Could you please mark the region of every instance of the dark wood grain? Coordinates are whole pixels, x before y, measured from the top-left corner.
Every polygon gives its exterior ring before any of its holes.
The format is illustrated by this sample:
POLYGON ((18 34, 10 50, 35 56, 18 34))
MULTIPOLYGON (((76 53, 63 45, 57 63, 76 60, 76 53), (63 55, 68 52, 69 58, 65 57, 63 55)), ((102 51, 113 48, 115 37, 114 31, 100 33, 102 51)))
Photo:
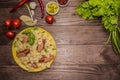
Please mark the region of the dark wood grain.
MULTIPOLYGON (((57 45, 57 56, 55 60, 55 63, 53 64, 56 64, 64 66, 64 64, 76 64, 74 65, 81 64, 99 64, 97 63, 102 64, 118 64, 120 59, 119 60, 119 56, 114 55, 112 50, 110 46, 102 50, 101 51, 102 46, 100 45, 57 45)), ((9 66, 9 65, 13 66, 11 65, 16 65, 16 64, 13 59, 11 50, 11 46, 2 46, 1 48, 0 46, 1 51, 0 62, 1 60, 0 66, 5 66, 5 65, 9 66), (6 51, 4 50, 7 49, 6 51)))
POLYGON ((119 70, 120 72, 119 67, 120 66, 114 65, 78 65, 78 67, 73 66, 71 65, 72 66, 67 67, 69 66, 65 67, 65 66, 63 67, 59 66, 51 67, 51 68, 46 70, 42 72, 34 73, 29 73, 24 71, 20 69, 19 68, 19 67, 12 66, 10 67, 11 66, 5 67, 0 67, 2 71, 0 73, 1 75, 0 76, 3 80, 7 80, 9 78, 11 80, 16 80, 14 79, 20 80, 18 79, 22 80, 20 79, 25 80, 39 80, 37 79, 42 80, 40 79, 44 80, 42 79, 47 80, 73 80, 73 79, 78 80, 82 80, 80 79, 85 80, 119 80, 120 76, 118 75, 120 75, 119 70), (117 68, 114 68, 115 67, 117 68))
MULTIPOLYGON (((10 39, 6 38, 5 33, 8 30, 4 27, 3 22, 5 18, 12 18, 10 19, 19 18, 21 15, 26 14, 24 15, 29 15, 27 10, 24 6, 20 7, 17 11, 13 13, 9 13, 9 12, 13 6, 17 3, 18 3, 18 0, 10 0, 6 1, 0 0, 0 80, 119 80, 120 78, 120 55, 113 52, 112 47, 110 41, 109 44, 105 47, 107 48, 103 48, 103 46, 106 40, 109 33, 105 31, 103 26, 101 23, 101 19, 85 20, 83 19, 75 13, 75 8, 81 3, 85 1, 86 0, 71 0, 69 5, 67 7, 61 8, 58 14, 54 16, 56 20, 57 21, 53 24, 46 24, 45 20, 41 18, 41 13, 40 9, 39 4, 37 0, 33 0, 33 1, 37 2, 37 7, 35 11, 35 15, 34 18, 38 19, 38 22, 36 26, 41 27, 45 29, 52 34, 52 35, 55 39, 57 46, 57 55, 54 62, 49 69, 47 69, 41 72, 34 73, 30 73, 25 71, 18 66, 14 60, 12 54, 11 47, 13 39, 10 39)), ((15 30, 16 34, 18 33, 22 30, 28 27, 22 21, 22 25, 20 29, 15 30)), ((49 0, 43 0, 44 4, 45 6, 49 0)), ((44 14, 47 15, 47 13, 44 14)), ((56 0, 51 0, 54 1, 56 0)), ((119 22, 120 24, 120 19, 119 22)))
MULTIPOLYGON (((86 45, 95 44, 104 45, 105 42, 107 38, 107 33, 105 33, 103 27, 101 26, 39 26, 37 27, 41 27, 45 29, 51 33, 55 39, 58 45, 59 44, 75 44, 77 45, 82 44, 86 45)), ((0 29, 1 33, 0 35, 3 37, 0 37, 0 40, 2 40, 0 43, 2 45, 6 44, 10 44, 11 40, 7 39, 5 35, 4 35, 6 31, 6 29, 4 28, 2 28, 0 29), (4 41, 5 40, 7 41, 4 41)), ((16 30, 16 34, 17 33, 25 28, 27 28, 23 26, 23 27, 18 30, 16 30)), ((3 27, 2 25, 1 27, 3 27)))

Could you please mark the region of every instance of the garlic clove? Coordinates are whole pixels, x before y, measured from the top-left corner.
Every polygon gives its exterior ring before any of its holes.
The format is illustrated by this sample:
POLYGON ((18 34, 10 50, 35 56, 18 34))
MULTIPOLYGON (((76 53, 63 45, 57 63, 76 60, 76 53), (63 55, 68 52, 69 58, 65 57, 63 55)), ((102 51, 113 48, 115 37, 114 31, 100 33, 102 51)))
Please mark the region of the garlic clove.
POLYGON ((30 2, 29 5, 31 9, 35 9, 37 6, 36 2, 30 2))

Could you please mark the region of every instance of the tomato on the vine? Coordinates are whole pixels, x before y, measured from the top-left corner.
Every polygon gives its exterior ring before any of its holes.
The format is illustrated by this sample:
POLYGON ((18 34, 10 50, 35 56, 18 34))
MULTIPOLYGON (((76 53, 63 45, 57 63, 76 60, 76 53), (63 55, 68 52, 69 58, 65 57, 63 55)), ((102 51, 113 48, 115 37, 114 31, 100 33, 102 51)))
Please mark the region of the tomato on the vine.
POLYGON ((10 27, 11 25, 11 21, 12 23, 11 19, 7 18, 4 20, 4 24, 6 27, 10 27))
POLYGON ((14 38, 15 34, 12 30, 8 30, 6 33, 6 36, 9 38, 14 38))
POLYGON ((21 22, 20 19, 14 19, 12 22, 12 26, 16 28, 19 28, 21 26, 21 22))

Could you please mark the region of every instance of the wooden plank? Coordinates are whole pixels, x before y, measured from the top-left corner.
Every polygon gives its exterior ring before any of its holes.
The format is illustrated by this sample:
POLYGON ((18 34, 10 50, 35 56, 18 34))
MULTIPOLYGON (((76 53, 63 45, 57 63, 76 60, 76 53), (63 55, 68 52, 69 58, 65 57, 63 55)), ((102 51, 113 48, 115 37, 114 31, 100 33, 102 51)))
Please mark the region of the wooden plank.
MULTIPOLYGON (((110 46, 108 47, 102 52, 101 48, 104 46, 101 45, 57 45, 57 57, 55 59, 54 64, 57 65, 63 65, 64 67, 64 63, 66 66, 67 64, 70 65, 68 64, 72 65, 87 64, 112 64, 116 63, 116 64, 120 62, 120 57, 116 55, 115 55, 110 46)), ((11 46, 0 46, 0 66, 5 66, 16 65, 15 61, 13 59, 12 55, 11 46)))
POLYGON ((3 80, 17 80, 15 79, 20 80, 52 80, 50 79, 55 80, 81 80, 79 79, 86 80, 119 80, 120 76, 119 73, 120 69, 119 65, 113 64, 115 65, 103 65, 97 64, 99 65, 93 64, 95 65, 88 65, 90 64, 85 65, 81 64, 83 65, 78 65, 77 67, 70 65, 72 66, 65 65, 64 67, 60 66, 56 66, 52 67, 51 68, 41 72, 35 73, 29 73, 25 71, 24 71, 18 67, 14 66, 0 67, 0 75, 1 73, 0 78, 3 80))
MULTIPOLYGON (((39 26, 45 29, 51 33, 55 39, 56 43, 59 44, 78 44, 76 45, 81 44, 86 44, 84 45, 91 44, 97 44, 104 45, 104 44, 106 40, 108 35, 104 30, 102 26, 39 26)), ((0 40, 0 45, 8 45, 13 41, 11 40, 7 38, 6 39, 5 32, 8 31, 4 28, 6 27, 0 26, 1 27, 0 30, 0 37, 1 35, 0 40)), ((15 32, 17 33, 25 28, 28 28, 24 26, 21 26, 21 28, 17 30, 16 28, 15 32)))
POLYGON ((6 8, 10 7, 14 5, 19 1, 16 0, 0 0, 0 8, 6 8))

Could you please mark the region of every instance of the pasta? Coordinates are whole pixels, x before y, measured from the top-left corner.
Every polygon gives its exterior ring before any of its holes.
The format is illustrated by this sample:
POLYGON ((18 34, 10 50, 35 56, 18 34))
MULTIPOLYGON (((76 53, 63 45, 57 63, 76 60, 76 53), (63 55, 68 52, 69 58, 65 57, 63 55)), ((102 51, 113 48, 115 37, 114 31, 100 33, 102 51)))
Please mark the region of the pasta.
POLYGON ((52 61, 53 60, 55 56, 54 54, 56 50, 56 46, 54 41, 52 37, 52 36, 49 35, 46 31, 42 30, 38 29, 40 28, 34 27, 36 28, 29 28, 24 30, 19 34, 16 36, 14 43, 14 47, 16 54, 16 56, 21 63, 27 68, 30 70, 32 70, 38 68, 44 69, 45 68, 49 68, 50 66, 50 61, 52 61))

